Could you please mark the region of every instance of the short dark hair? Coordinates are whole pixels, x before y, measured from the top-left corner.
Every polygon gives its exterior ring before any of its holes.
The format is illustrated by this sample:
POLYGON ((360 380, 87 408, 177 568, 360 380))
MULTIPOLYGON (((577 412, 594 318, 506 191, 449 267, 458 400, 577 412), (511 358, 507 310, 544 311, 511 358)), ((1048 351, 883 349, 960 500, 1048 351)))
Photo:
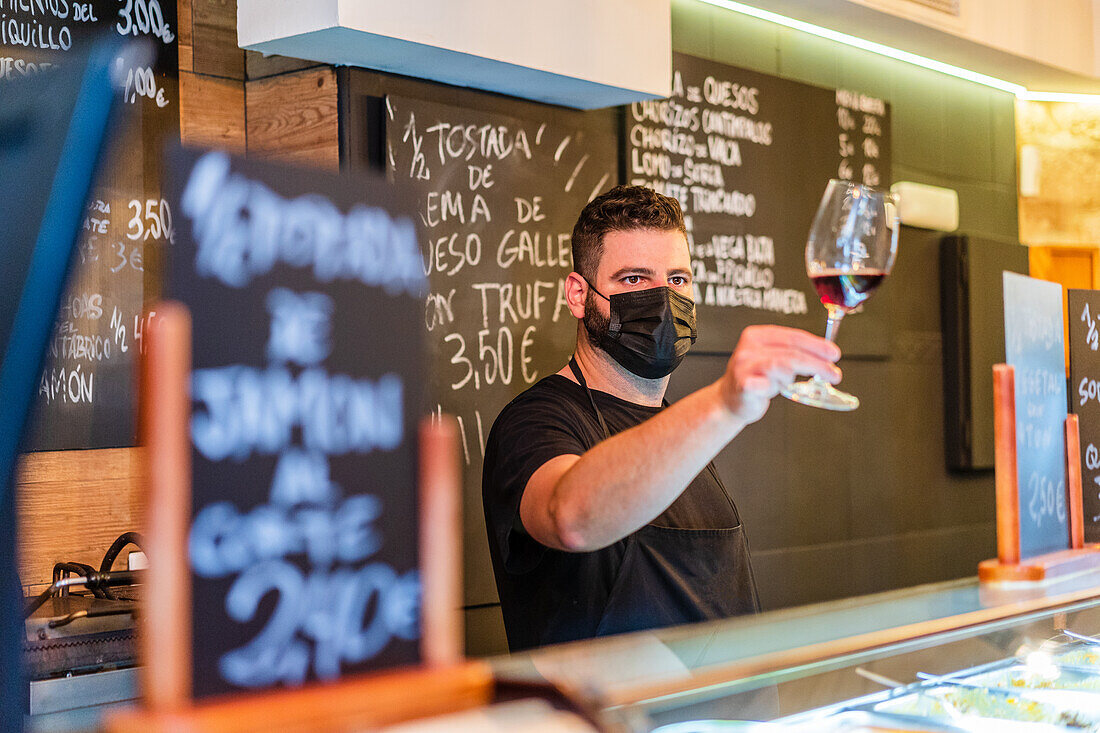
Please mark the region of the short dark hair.
POLYGON ((647 229, 663 231, 677 230, 687 236, 681 207, 677 199, 660 194, 648 187, 631 185, 619 185, 592 200, 582 209, 572 233, 572 254, 575 271, 590 281, 595 279, 603 248, 603 238, 608 232, 647 229))

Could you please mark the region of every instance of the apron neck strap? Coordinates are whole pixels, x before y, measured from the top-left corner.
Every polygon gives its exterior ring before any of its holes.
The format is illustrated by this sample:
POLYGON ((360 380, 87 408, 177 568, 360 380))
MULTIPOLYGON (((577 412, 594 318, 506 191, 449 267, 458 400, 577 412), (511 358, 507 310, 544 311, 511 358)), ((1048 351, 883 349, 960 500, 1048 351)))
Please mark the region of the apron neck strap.
POLYGON ((584 376, 577 363, 574 355, 569 362, 569 366, 578 383, 584 388, 604 435, 605 439, 611 437, 610 433, 603 416, 596 404, 592 392, 588 386, 584 376))

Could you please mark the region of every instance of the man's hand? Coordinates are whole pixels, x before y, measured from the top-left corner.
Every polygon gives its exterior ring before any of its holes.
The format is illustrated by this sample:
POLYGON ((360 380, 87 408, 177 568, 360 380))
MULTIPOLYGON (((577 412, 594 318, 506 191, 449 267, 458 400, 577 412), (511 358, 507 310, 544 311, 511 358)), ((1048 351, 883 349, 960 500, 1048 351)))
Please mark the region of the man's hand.
POLYGON ((766 412, 771 399, 800 375, 817 376, 832 384, 839 383, 842 371, 834 365, 841 355, 840 349, 832 342, 802 330, 772 325, 758 325, 744 329, 723 375, 718 381, 719 390, 728 408, 746 424, 759 420, 766 412))

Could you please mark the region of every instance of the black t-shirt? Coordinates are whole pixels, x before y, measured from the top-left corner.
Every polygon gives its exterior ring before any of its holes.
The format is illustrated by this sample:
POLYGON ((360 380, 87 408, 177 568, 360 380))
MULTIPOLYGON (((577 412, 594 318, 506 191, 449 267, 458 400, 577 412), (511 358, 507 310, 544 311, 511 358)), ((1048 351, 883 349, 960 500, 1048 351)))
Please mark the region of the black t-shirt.
MULTIPOLYGON (((581 455, 605 437, 584 387, 558 374, 540 380, 505 407, 494 423, 487 440, 483 476, 483 497, 491 554, 511 650, 663 625, 691 622, 757 610, 756 595, 736 509, 712 465, 696 476, 680 496, 645 529, 595 552, 571 553, 550 549, 533 539, 524 529, 518 513, 523 491, 534 472, 552 458, 562 455, 581 455), (672 568, 654 584, 646 577, 619 578, 626 564, 634 575, 653 555, 662 566, 679 564, 677 555, 692 554, 693 538, 721 535, 721 543, 702 550, 732 556, 706 559, 712 570, 672 568), (674 600, 653 599, 659 614, 627 613, 628 620, 607 621, 612 594, 623 604, 617 581, 642 585, 659 594, 666 588, 674 600), (663 557, 663 548, 647 553, 634 537, 647 530, 674 535, 670 558, 663 557), (735 578, 732 584, 710 582, 707 572, 722 573, 724 566, 735 578), (708 601, 709 587, 719 585, 723 594, 742 596, 734 600, 708 601), (725 537, 736 528, 736 538, 725 537)), ((642 406, 593 389, 593 397, 612 435, 636 426, 665 408, 642 406)), ((690 566, 699 559, 685 558, 690 566)))

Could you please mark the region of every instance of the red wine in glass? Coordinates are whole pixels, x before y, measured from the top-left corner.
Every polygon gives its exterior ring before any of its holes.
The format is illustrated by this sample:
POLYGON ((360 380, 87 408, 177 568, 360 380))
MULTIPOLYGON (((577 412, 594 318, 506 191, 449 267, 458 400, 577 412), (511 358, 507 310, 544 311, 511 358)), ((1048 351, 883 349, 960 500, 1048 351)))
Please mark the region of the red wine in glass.
POLYGON ((811 279, 821 301, 826 307, 835 306, 848 313, 866 301, 887 275, 885 271, 872 269, 865 269, 857 272, 825 271, 812 275, 811 279))
MULTIPOLYGON (((868 299, 890 271, 896 254, 899 225, 897 214, 897 198, 893 193, 834 178, 826 187, 809 233, 806 249, 807 272, 827 312, 826 338, 834 341, 839 323, 843 317, 868 299)), ((805 405, 843 411, 856 409, 860 403, 857 397, 837 389, 816 375, 811 379, 795 382, 780 391, 785 397, 805 405)))

